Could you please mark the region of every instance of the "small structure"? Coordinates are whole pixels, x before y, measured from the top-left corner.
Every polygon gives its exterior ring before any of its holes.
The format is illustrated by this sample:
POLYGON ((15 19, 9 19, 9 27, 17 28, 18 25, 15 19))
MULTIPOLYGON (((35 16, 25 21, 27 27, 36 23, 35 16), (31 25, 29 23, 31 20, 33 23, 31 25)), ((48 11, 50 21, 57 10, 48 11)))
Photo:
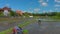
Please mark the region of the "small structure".
POLYGON ((16 13, 20 16, 24 15, 23 14, 23 12, 19 10, 16 10, 16 13))
POLYGON ((32 18, 34 16, 28 16, 32 18))

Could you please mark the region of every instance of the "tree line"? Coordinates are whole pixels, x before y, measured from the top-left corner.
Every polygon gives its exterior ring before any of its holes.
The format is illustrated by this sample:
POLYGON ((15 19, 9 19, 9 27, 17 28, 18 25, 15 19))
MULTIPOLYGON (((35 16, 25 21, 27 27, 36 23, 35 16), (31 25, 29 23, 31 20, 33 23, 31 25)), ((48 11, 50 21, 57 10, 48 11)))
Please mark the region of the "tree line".
MULTIPOLYGON (((56 16, 60 17, 60 12, 54 12, 42 13, 30 13, 26 12, 22 14, 24 15, 22 16, 56 16)), ((20 16, 15 12, 17 11, 10 10, 10 16, 20 16)), ((4 16, 2 12, 0 12, 0 16, 4 16)))

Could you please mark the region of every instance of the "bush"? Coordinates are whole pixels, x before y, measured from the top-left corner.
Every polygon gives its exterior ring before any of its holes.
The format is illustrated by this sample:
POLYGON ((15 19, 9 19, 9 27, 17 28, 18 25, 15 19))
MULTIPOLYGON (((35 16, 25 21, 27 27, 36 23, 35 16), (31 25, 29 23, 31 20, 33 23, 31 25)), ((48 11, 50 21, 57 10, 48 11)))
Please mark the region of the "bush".
POLYGON ((23 30, 23 34, 28 34, 28 30, 23 30))

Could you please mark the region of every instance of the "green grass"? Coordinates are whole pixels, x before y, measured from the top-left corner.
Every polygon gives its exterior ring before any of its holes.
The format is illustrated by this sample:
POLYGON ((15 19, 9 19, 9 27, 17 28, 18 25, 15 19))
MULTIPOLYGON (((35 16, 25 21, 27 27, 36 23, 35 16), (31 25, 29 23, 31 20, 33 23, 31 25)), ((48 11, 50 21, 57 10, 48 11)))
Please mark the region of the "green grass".
POLYGON ((56 16, 50 16, 52 17, 48 17, 56 21, 60 21, 60 17, 56 16))
POLYGON ((12 30, 12 28, 10 28, 10 29, 0 32, 0 34, 7 34, 11 32, 12 30))

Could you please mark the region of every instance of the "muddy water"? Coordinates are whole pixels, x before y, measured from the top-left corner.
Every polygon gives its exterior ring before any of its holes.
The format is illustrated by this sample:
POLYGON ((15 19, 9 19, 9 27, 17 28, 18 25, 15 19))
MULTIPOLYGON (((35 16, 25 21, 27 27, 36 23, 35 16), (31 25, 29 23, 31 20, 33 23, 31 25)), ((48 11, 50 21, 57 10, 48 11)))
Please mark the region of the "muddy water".
POLYGON ((24 28, 24 29, 28 29, 29 33, 30 34, 60 34, 60 22, 56 21, 42 21, 40 27, 37 23, 37 22, 29 25, 24 28))
POLYGON ((19 21, 9 22, 8 21, 0 22, 0 32, 6 30, 10 28, 18 25, 19 24, 25 23, 27 21, 31 21, 33 19, 29 18, 26 18, 22 20, 21 18, 19 21))
POLYGON ((17 24, 21 24, 25 22, 22 20, 18 21, 17 23, 17 21, 11 22, 6 21, 2 22, 0 22, 0 31, 3 31, 13 27, 19 25, 17 24))

